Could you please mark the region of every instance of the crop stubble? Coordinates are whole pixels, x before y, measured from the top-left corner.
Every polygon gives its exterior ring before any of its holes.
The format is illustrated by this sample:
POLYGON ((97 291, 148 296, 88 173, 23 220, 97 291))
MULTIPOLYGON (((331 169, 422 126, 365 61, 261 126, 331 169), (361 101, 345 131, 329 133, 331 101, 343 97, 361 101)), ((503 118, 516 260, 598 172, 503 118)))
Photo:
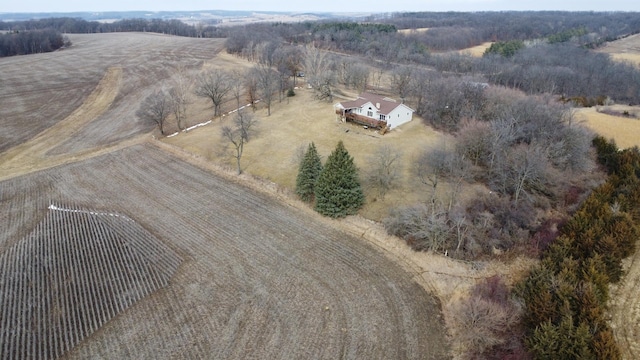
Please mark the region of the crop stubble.
POLYGON ((149 130, 154 125, 140 123, 135 114, 141 100, 152 91, 167 83, 177 67, 193 70, 199 69, 205 61, 212 59, 223 48, 223 39, 197 39, 147 33, 111 33, 107 34, 69 34, 73 47, 51 53, 1 58, 0 65, 0 152, 31 139, 41 132, 66 118, 82 105, 101 80, 109 68, 119 68, 123 71, 122 80, 113 101, 105 111, 80 130, 53 153, 68 153, 115 142, 149 130))
POLYGON ((8 220, 0 232, 0 251, 4 251, 46 216, 49 201, 75 204, 79 207, 128 215, 185 260, 170 281, 170 285, 133 304, 72 350, 67 357, 149 358, 447 358, 447 349, 439 303, 385 256, 358 240, 315 221, 290 207, 179 160, 151 145, 138 145, 77 163, 65 165, 0 183, 0 214, 8 220))
POLYGON ((0 257, 3 277, 0 281, 0 299, 2 314, 0 321, 0 359, 39 359, 56 358, 68 351, 115 316, 142 298, 167 285, 169 279, 180 263, 180 257, 127 217, 118 214, 89 211, 68 206, 62 207, 51 204, 45 217, 31 233, 6 251, 0 257))

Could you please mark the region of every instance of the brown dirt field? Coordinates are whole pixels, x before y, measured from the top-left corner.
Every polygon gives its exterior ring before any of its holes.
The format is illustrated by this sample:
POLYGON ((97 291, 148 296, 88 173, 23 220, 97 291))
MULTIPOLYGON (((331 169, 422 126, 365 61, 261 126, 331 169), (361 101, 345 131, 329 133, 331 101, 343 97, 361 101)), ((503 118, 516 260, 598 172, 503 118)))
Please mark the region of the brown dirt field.
POLYGON ((194 166, 154 146, 148 144, 134 146, 104 155, 0 182, 1 212, 9 226, 0 231, 0 248, 6 251, 14 239, 30 231, 33 218, 39 220, 49 201, 73 203, 80 207, 127 215, 174 250, 185 260, 167 286, 133 304, 73 349, 67 358, 293 358, 411 358, 440 359, 448 357, 446 334, 437 299, 426 292, 402 267, 387 259, 382 252, 355 237, 315 219, 307 213, 224 177, 194 166))
POLYGON ((34 137, 46 129, 68 117, 86 101, 110 68, 119 68, 123 72, 113 101, 100 116, 94 118, 58 149, 53 150, 57 153, 67 153, 110 144, 148 131, 153 127, 149 124, 141 124, 134 114, 142 98, 168 80, 178 66, 198 71, 203 62, 214 57, 222 49, 223 39, 193 39, 146 33, 113 33, 109 34, 68 34, 73 44, 70 48, 51 53, 1 58, 0 91, 0 152, 34 137))
MULTIPOLYGON (((592 130, 608 139, 614 139, 617 145, 621 148, 627 148, 635 146, 640 146, 640 119, 636 118, 630 118, 610 115, 598 112, 596 107, 591 108, 583 108, 577 110, 576 114, 579 121, 583 121, 586 126, 592 130)), ((640 107, 633 107, 622 105, 614 105, 606 107, 620 112, 627 111, 640 114, 640 107)))
POLYGON ((118 91, 122 78, 122 68, 110 68, 91 94, 87 98, 84 103, 66 118, 43 131, 36 136, 0 154, 0 173, 19 173, 25 170, 20 168, 26 167, 31 171, 56 164, 56 159, 46 156, 50 150, 59 145, 58 141, 74 136, 80 129, 99 116, 111 105, 118 91))
POLYGON ((607 43, 605 46, 597 50, 597 51, 610 54, 614 60, 625 61, 640 67, 640 34, 636 34, 619 40, 607 43))

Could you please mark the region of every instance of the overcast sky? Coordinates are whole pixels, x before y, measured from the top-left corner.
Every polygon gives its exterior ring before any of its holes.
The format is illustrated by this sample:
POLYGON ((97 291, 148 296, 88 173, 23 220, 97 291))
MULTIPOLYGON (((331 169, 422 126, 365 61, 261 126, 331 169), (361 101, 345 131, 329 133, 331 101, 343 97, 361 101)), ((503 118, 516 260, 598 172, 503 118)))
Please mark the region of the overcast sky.
POLYGON ((149 11, 204 10, 246 10, 269 11, 320 12, 388 12, 411 11, 485 11, 508 10, 560 10, 583 11, 640 11, 640 0, 587 0, 577 1, 543 0, 534 1, 504 0, 389 0, 378 1, 374 0, 316 0, 312 1, 272 0, 268 1, 252 0, 150 0, 63 0, 56 1, 48 0, 1 0, 0 5, 0 12, 62 12, 87 11, 91 12, 145 10, 149 11))

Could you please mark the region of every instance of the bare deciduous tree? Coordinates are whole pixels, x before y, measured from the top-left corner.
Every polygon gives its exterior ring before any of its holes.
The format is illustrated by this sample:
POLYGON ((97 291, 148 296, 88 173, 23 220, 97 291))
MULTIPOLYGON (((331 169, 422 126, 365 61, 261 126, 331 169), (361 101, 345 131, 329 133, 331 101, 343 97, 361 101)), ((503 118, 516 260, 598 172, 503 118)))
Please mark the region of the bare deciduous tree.
POLYGON ((352 63, 347 69, 346 77, 345 81, 345 85, 350 86, 362 92, 366 90, 369 81, 370 73, 369 69, 366 65, 359 63, 352 63))
POLYGON ((375 188, 381 198, 384 198, 385 194, 393 187, 399 176, 399 170, 401 154, 395 149, 388 145, 384 145, 380 147, 369 157, 368 162, 367 181, 370 187, 375 188))
POLYGON ((303 53, 305 74, 307 81, 312 87, 317 88, 322 84, 324 75, 329 69, 329 60, 326 52, 319 49, 314 46, 305 46, 303 53))
POLYGON ((280 90, 280 102, 287 89, 291 89, 296 86, 296 79, 301 67, 302 53, 299 47, 291 46, 279 46, 273 54, 273 64, 280 76, 280 82, 279 86, 280 90), (289 83, 289 77, 293 78, 293 82, 289 83))
POLYGON ((471 163, 464 154, 449 150, 444 147, 425 150, 418 158, 415 164, 414 171, 415 173, 423 183, 432 187, 432 203, 436 198, 437 185, 441 179, 447 179, 451 186, 449 196, 447 211, 450 211, 456 201, 456 199, 463 182, 472 178, 472 168, 471 163))
POLYGON ((195 93, 198 96, 207 98, 211 100, 214 110, 214 117, 218 116, 220 112, 220 105, 224 102, 225 98, 232 88, 232 79, 229 73, 220 69, 212 69, 201 74, 198 78, 195 93))
POLYGON ((221 134, 224 140, 228 141, 228 145, 233 147, 233 155, 236 160, 238 174, 242 174, 241 162, 241 158, 243 154, 244 146, 250 139, 253 135, 255 131, 255 124, 257 123, 257 119, 253 115, 240 110, 237 113, 233 126, 223 126, 221 134))
POLYGON ((256 109, 256 104, 259 99, 258 92, 258 80, 254 70, 250 70, 247 74, 245 78, 245 88, 248 101, 254 112, 256 109))
POLYGON ((484 282, 478 283, 472 290, 470 297, 458 300, 449 304, 446 310, 451 316, 451 327, 456 339, 455 351, 460 358, 485 358, 487 354, 493 354, 503 347, 510 347, 514 345, 512 341, 520 335, 514 329, 519 320, 520 311, 516 304, 509 298, 509 291, 498 277, 487 278, 484 282))
POLYGON ((182 131, 185 127, 184 122, 186 119, 188 106, 191 102, 191 91, 192 83, 190 75, 189 75, 184 67, 179 67, 173 81, 174 83, 169 92, 173 104, 172 107, 176 120, 178 129, 182 131))
POLYGON ((138 117, 146 121, 150 121, 156 123, 160 130, 162 135, 164 135, 164 124, 169 115, 173 112, 171 99, 168 93, 164 90, 158 90, 145 98, 140 107, 136 113, 138 117))
POLYGON ((531 194, 533 192, 545 193, 550 191, 548 179, 548 174, 550 167, 547 159, 546 150, 540 146, 530 146, 525 144, 512 148, 500 163, 500 168, 496 173, 496 183, 502 192, 512 194, 514 202, 517 205, 522 196, 531 194))
POLYGON ((421 204, 419 205, 391 210, 389 215, 383 222, 386 230, 391 234, 404 238, 408 242, 410 246, 416 250, 426 250, 438 252, 444 252, 451 247, 452 231, 446 211, 439 206, 431 205, 421 204))
POLYGON ((236 100, 236 109, 240 110, 241 104, 241 99, 245 85, 243 80, 246 78, 246 74, 242 71, 237 69, 234 69, 231 74, 231 92, 233 96, 236 100))
POLYGON ((404 103, 406 98, 409 96, 411 89, 411 85, 413 74, 413 68, 408 66, 400 66, 393 70, 391 74, 391 86, 394 91, 397 92, 400 97, 402 102, 404 103))
POLYGON ((410 95, 414 98, 415 104, 415 109, 421 109, 423 106, 424 99, 428 97, 427 90, 429 87, 431 82, 435 76, 433 71, 419 69, 414 71, 412 76, 412 80, 410 84, 410 95))
POLYGON ((259 64, 252 69, 252 76, 256 81, 257 88, 261 96, 261 100, 267 105, 268 116, 271 116, 271 107, 274 95, 278 90, 280 79, 278 73, 269 67, 263 64, 259 64))
POLYGON ((331 67, 331 60, 326 51, 321 50, 313 46, 306 46, 304 52, 304 61, 305 75, 307 82, 314 90, 319 99, 327 99, 331 102, 333 99, 333 89, 335 82, 335 74, 331 67))

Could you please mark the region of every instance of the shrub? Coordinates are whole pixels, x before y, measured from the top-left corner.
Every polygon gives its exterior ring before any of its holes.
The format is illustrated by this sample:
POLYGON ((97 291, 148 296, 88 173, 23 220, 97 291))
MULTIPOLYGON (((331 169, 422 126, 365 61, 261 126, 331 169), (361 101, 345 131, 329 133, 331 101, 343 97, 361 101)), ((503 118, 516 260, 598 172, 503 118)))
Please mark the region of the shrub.
POLYGON ((421 251, 427 250, 432 251, 443 251, 450 248, 449 241, 452 233, 446 213, 438 209, 434 206, 422 205, 414 206, 396 209, 392 209, 388 217, 384 219, 383 223, 388 233, 403 238, 414 250, 421 251))
POLYGON ((465 358, 504 359, 511 356, 524 355, 524 350, 518 345, 521 331, 518 326, 520 313, 519 308, 510 296, 509 290, 499 276, 493 276, 478 283, 472 290, 469 298, 454 303, 451 310, 454 322, 454 331, 456 335, 456 351, 465 358))

